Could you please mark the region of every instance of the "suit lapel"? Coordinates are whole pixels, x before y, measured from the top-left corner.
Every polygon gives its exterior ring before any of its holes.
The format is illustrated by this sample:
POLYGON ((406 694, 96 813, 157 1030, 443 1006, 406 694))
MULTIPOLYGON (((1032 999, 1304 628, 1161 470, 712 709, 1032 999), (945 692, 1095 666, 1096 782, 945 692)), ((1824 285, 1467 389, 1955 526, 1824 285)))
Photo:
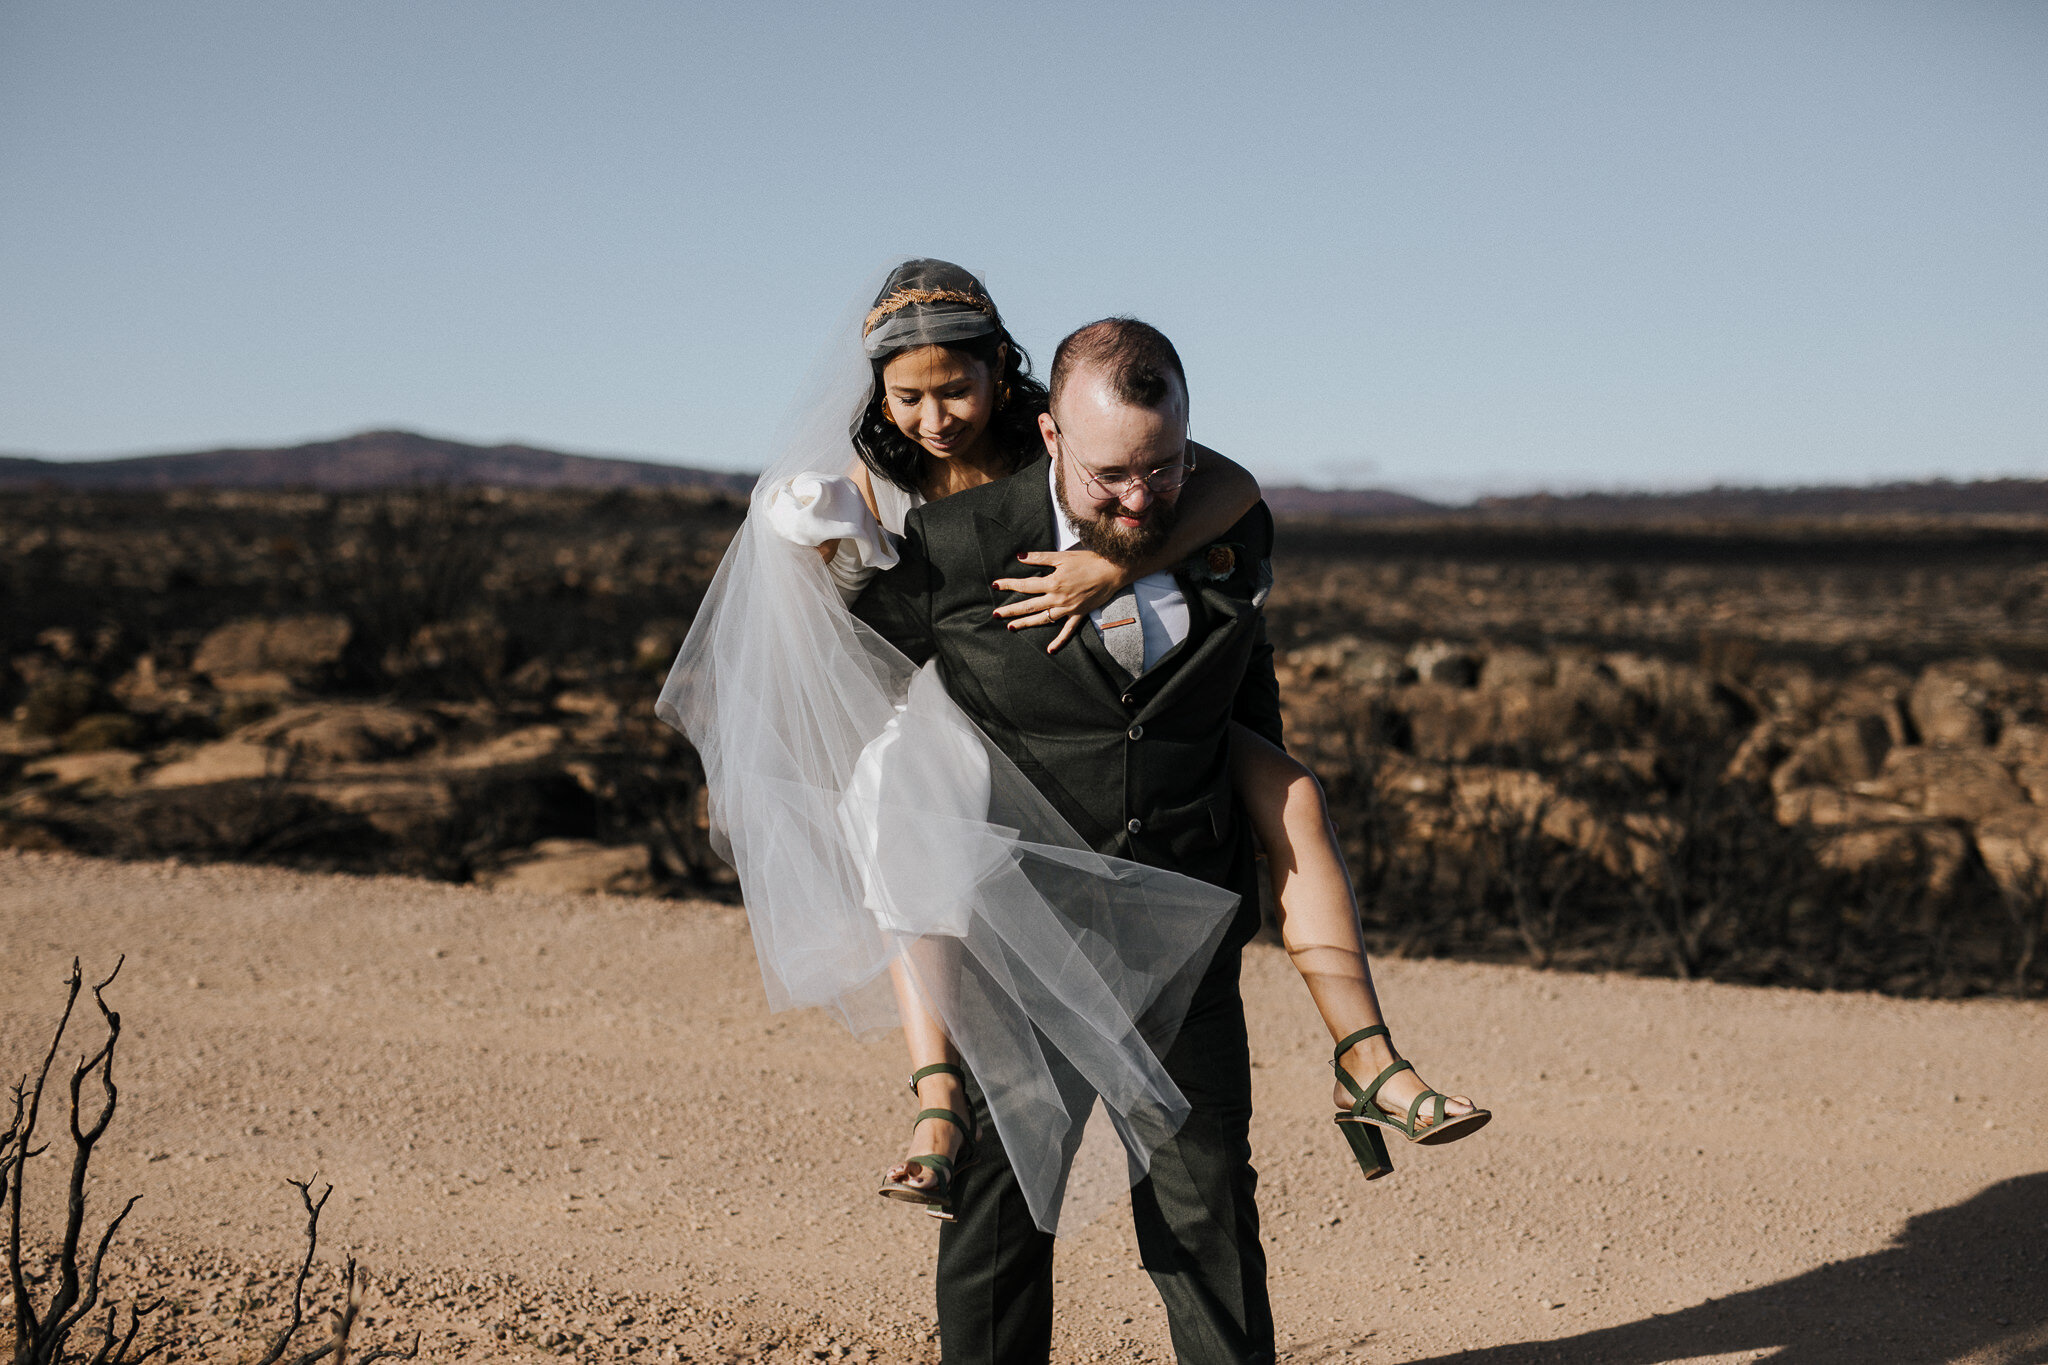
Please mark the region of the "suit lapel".
POLYGON ((1190 630, 1187 638, 1141 678, 1138 695, 1143 714, 1151 714, 1171 706, 1179 695, 1199 683, 1215 659, 1229 648, 1252 618, 1247 604, 1209 585, 1193 586, 1185 574, 1176 575, 1190 608, 1190 630))

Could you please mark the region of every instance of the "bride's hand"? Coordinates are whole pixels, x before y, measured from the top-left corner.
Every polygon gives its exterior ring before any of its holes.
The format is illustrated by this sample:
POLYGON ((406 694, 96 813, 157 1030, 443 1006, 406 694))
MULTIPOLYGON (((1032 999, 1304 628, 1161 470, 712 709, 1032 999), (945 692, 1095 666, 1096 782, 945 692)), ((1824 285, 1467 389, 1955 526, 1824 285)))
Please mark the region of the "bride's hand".
POLYGON ((1036 551, 1017 556, 1022 563, 1050 566, 1051 572, 1038 576, 999 579, 994 582, 995 589, 1034 594, 995 609, 995 616, 1006 619, 1012 630, 1064 622, 1046 651, 1052 654, 1067 642, 1087 615, 1129 584, 1123 569, 1090 550, 1036 551))

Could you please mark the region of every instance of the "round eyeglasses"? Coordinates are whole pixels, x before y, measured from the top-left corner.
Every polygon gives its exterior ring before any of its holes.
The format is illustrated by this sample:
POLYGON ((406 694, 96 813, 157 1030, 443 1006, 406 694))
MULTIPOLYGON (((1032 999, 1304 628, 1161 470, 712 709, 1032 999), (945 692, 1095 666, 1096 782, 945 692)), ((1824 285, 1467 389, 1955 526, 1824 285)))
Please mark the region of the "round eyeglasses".
MULTIPOLYGON (((1176 460, 1141 473, 1096 470, 1077 456, 1073 457, 1083 476, 1084 485, 1099 499, 1121 502, 1140 484, 1154 494, 1170 493, 1179 489, 1194 470, 1195 456, 1193 444, 1184 440, 1182 453, 1176 460)), ((1067 439, 1060 430, 1056 419, 1051 419, 1055 437, 1064 453, 1067 439)))

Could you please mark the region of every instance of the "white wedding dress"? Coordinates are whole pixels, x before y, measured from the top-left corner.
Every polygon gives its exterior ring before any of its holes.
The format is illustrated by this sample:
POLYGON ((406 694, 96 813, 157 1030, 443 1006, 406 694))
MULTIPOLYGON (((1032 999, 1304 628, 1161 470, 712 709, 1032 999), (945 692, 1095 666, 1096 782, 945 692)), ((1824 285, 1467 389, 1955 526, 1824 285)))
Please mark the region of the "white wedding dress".
POLYGON ((1153 1148, 1179 1126, 1189 1107, 1158 1060, 1236 907, 1235 895, 1181 874, 1096 854, 946 694, 935 664, 919 669, 847 610, 866 578, 896 562, 895 537, 916 496, 876 479, 879 527, 849 479, 849 420, 866 406, 870 377, 855 313, 836 337, 823 379, 755 489, 749 514, 719 567, 656 706, 698 749, 710 795, 714 847, 737 869, 771 1009, 820 1005, 864 1035, 898 1022, 887 968, 900 960, 956 1044, 981 1090, 1037 1224, 1054 1232, 1100 1207, 1068 1194, 1071 1160, 1097 1098, 1123 1141, 1128 1180, 1143 1174, 1153 1148), (832 538, 842 543, 830 566, 814 547, 832 538))

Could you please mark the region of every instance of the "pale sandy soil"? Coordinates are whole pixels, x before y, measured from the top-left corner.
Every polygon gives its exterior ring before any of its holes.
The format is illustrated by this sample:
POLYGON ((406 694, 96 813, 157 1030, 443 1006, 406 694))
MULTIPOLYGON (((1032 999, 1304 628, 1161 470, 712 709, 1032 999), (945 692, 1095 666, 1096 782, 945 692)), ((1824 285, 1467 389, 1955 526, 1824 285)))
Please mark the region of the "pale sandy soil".
MULTIPOLYGON (((129 955, 111 998, 125 1018, 121 1108, 97 1166, 96 1201, 141 1192, 115 1288, 152 1283, 181 1303, 184 1354, 235 1358, 277 1315, 260 1301, 299 1243, 291 1174, 334 1182, 321 1259, 357 1252, 375 1276, 370 1338, 424 1331, 423 1359, 933 1360, 930 1263, 937 1224, 871 1193, 911 1116, 895 1042, 859 1043, 817 1014, 767 1015, 741 914, 727 907, 616 899, 554 899, 422 883, 0 854, 0 1064, 17 1074, 41 1051, 74 952, 93 970, 129 955)), ((2048 1361, 2048 1009, 2038 1003, 1921 1003, 1419 962, 1381 964, 1398 1038, 1435 1084, 1471 1092, 1498 1111, 1488 1131, 1446 1149, 1396 1149, 1396 1175, 1364 1185, 1331 1126, 1324 1036, 1281 955, 1257 945, 1246 962, 1259 1109, 1254 1134, 1283 1358, 1298 1361, 2048 1361)), ((1164 1321, 1119 1212, 1062 1245, 1058 1360, 1167 1361, 1164 1321)))

